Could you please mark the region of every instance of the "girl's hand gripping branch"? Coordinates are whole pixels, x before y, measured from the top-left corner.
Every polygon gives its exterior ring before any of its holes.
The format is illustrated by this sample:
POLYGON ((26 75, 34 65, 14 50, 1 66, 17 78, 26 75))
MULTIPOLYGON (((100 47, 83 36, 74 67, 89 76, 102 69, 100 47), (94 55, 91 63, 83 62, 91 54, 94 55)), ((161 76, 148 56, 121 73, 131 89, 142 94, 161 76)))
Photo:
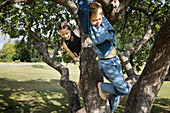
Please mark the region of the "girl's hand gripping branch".
POLYGON ((118 8, 120 3, 119 4, 119 0, 113 0, 110 4, 114 5, 113 6, 113 8, 118 8))
POLYGON ((73 59, 77 62, 81 61, 80 60, 80 56, 76 57, 73 59))

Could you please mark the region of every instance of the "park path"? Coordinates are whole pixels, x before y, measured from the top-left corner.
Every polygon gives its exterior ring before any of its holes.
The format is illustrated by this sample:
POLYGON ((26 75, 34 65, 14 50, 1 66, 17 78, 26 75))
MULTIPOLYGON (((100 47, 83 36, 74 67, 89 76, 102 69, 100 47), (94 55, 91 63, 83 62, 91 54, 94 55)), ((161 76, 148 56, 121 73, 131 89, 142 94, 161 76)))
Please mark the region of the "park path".
POLYGON ((46 65, 48 64, 41 62, 43 63, 21 63, 9 62, 0 62, 0 65, 46 65))

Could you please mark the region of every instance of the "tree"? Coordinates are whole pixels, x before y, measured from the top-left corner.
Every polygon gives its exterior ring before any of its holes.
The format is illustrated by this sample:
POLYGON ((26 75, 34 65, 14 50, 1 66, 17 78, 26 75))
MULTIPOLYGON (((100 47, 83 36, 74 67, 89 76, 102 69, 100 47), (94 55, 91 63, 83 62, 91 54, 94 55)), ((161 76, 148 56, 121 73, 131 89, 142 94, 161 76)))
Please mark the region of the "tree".
POLYGON ((14 55, 16 54, 15 49, 15 44, 13 44, 5 43, 3 46, 0 57, 2 60, 3 61, 9 62, 13 60, 14 55))
POLYGON ((23 40, 21 41, 16 42, 15 46, 16 50, 17 55, 16 53, 14 60, 20 60, 22 62, 26 62, 24 61, 29 62, 31 61, 31 49, 27 43, 23 40))
POLYGON ((34 62, 41 61, 40 55, 37 53, 36 49, 32 48, 34 47, 28 42, 30 41, 25 41, 24 38, 22 40, 18 41, 15 42, 15 46, 16 52, 15 56, 13 58, 14 62, 16 60, 20 60, 22 62, 34 62))
MULTIPOLYGON (((107 18, 117 31, 118 44, 119 56, 122 62, 123 67, 125 71, 128 76, 126 79, 129 86, 133 87, 130 94, 126 107, 125 112, 150 112, 154 99, 160 88, 164 80, 169 68, 170 62, 168 51, 169 53, 169 41, 170 32, 167 31, 169 23, 170 10, 168 1, 164 4, 161 2, 155 2, 151 0, 145 1, 120 0, 120 6, 117 10, 113 10, 109 5, 109 0, 95 0, 103 4, 104 13, 107 18), (135 73, 134 69, 138 70, 141 64, 142 60, 148 59, 140 56, 142 54, 147 57, 150 53, 150 56, 144 69, 142 74, 139 76, 135 73), (137 106, 141 99, 147 101, 147 105, 140 104, 137 106), (161 72, 155 77, 153 77, 154 72, 161 72), (153 44, 154 41, 154 45, 151 51, 149 46, 153 44), (148 94, 144 93, 142 96, 142 91, 148 91, 148 94), (134 95, 139 95, 136 99, 134 95), (154 78, 151 82, 150 77, 154 78), (159 61, 164 61, 168 61, 165 63, 159 61), (160 50, 155 52, 155 49, 160 50), (148 83, 144 86, 143 83, 148 83), (166 40, 168 42, 163 42, 166 40)), ((13 38, 20 36, 28 38, 33 45, 35 49, 39 52, 44 62, 45 62, 52 67, 57 70, 61 74, 60 85, 64 87, 68 93, 69 108, 70 112, 76 111, 80 108, 80 104, 78 95, 77 86, 75 82, 69 80, 69 70, 61 64, 50 57, 48 50, 49 47, 59 46, 61 40, 56 33, 55 24, 60 21, 65 20, 75 19, 77 24, 79 25, 77 14, 77 1, 63 0, 58 0, 38 1, 40 0, 33 1, 27 5, 23 4, 24 0, 8 0, 1 3, 0 6, 1 14, 1 18, 0 29, 5 33, 9 33, 12 39, 13 38), (18 5, 13 5, 14 2, 18 2, 18 5), (28 26, 26 30, 24 28, 25 24, 28 26)), ((82 41, 81 64, 81 77, 82 91, 83 101, 85 106, 88 113, 97 112, 109 112, 109 108, 107 101, 103 101, 100 99, 96 85, 98 81, 102 81, 103 78, 98 70, 96 56, 92 49, 91 41, 87 36, 83 36, 82 41)))
POLYGON ((170 60, 169 56, 170 50, 170 26, 170 17, 164 25, 163 25, 158 34, 156 37, 154 44, 152 48, 151 53, 149 57, 145 67, 137 83, 136 83, 132 89, 131 93, 130 93, 125 112, 128 113, 135 113, 142 112, 149 113, 151 109, 156 96, 162 85, 168 71, 170 64, 170 60), (150 69, 148 68, 153 67, 150 69))

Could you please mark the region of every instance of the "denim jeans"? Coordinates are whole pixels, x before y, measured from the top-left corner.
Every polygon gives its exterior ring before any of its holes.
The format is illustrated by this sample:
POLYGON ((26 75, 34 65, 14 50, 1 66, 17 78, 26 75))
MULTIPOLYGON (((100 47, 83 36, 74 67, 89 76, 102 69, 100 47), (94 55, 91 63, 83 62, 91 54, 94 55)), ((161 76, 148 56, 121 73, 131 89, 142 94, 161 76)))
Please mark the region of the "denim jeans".
POLYGON ((106 93, 110 93, 109 100, 110 105, 111 109, 111 112, 113 112, 116 106, 120 96, 124 96, 128 94, 129 92, 129 87, 124 79, 121 66, 120 63, 120 61, 118 57, 116 55, 116 57, 109 59, 99 60, 98 65, 99 65, 99 69, 103 75, 110 83, 105 83, 104 81, 101 85, 101 88, 102 92, 106 93))

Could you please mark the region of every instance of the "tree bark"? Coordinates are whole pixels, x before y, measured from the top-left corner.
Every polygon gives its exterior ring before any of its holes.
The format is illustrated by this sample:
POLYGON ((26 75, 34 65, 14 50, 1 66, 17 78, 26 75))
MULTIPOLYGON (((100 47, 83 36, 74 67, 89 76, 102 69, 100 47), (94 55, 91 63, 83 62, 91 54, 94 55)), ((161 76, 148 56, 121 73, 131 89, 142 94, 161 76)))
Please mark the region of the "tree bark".
POLYGON ((112 25, 119 21, 120 20, 121 20, 127 8, 130 1, 131 0, 119 0, 120 2, 120 4, 118 8, 117 9, 113 9, 110 4, 111 0, 95 0, 100 3, 101 3, 104 11, 105 15, 109 21, 112 25))
POLYGON ((145 67, 138 81, 133 87, 130 94, 126 105, 125 112, 126 113, 150 113, 153 103, 158 92, 159 91, 166 76, 167 75, 170 64, 170 21, 170 17, 162 27, 157 35, 149 57, 145 67))
POLYGON ((83 98, 84 103, 87 113, 109 113, 110 111, 110 109, 108 101, 103 101, 99 96, 98 90, 97 88, 97 84, 99 81, 103 81, 103 78, 98 68, 98 61, 96 60, 97 56, 94 52, 92 48, 92 43, 90 39, 85 36, 82 36, 85 38, 82 38, 82 43, 81 60, 81 64, 80 62, 81 68, 81 77, 80 79, 82 88, 81 90, 83 98))

